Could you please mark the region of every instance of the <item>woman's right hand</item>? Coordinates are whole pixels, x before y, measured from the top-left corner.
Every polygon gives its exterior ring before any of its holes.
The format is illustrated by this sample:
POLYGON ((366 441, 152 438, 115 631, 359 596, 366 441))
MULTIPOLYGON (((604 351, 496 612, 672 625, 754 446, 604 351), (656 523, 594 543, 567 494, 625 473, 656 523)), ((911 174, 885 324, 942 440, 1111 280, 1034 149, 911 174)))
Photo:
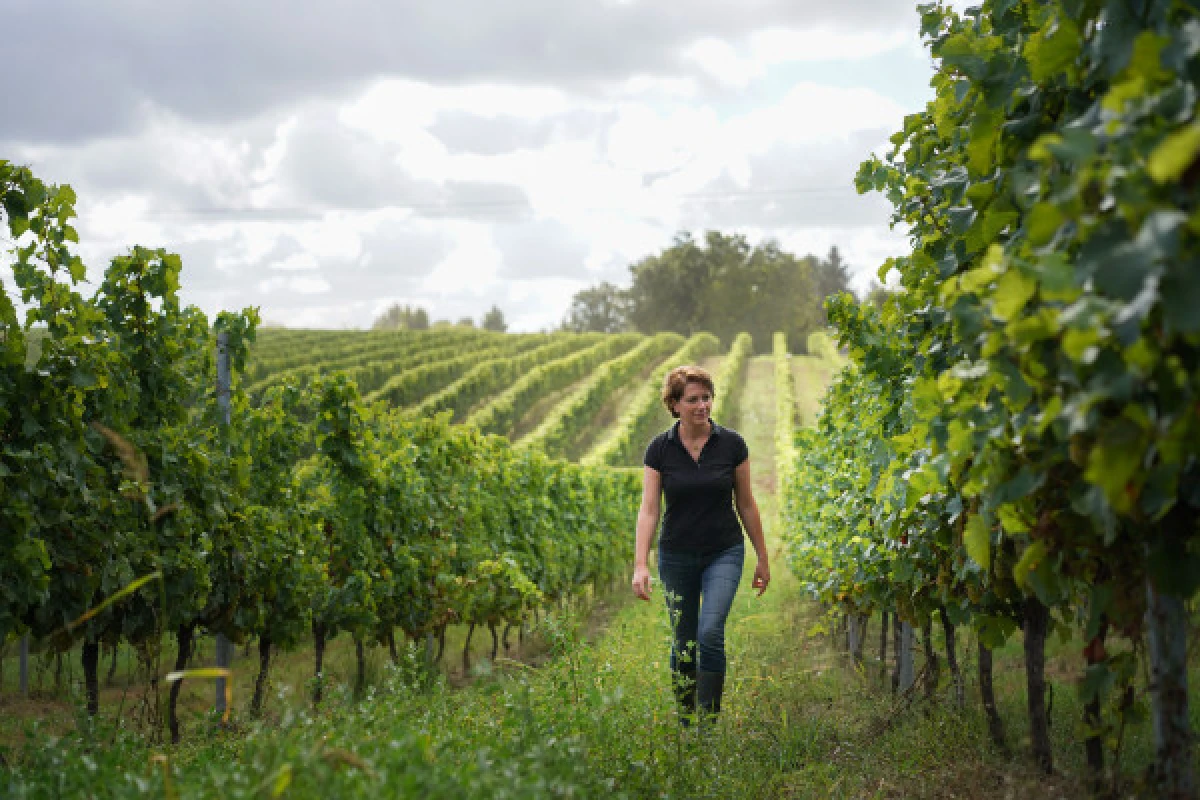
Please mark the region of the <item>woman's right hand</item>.
POLYGON ((648 601, 650 597, 651 588, 650 583, 651 580, 650 573, 647 566, 635 566, 635 568, 632 580, 632 588, 635 595, 640 599, 648 601))

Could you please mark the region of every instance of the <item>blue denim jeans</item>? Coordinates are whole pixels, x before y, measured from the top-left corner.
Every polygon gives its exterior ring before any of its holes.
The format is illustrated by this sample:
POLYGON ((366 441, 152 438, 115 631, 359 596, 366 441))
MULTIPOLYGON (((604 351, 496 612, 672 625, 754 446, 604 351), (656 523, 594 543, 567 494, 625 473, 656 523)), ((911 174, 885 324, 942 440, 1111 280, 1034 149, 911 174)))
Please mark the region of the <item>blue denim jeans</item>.
POLYGON ((724 642, 724 628, 742 573, 745 550, 743 541, 727 549, 706 555, 658 550, 659 572, 673 628, 673 643, 671 653, 671 669, 676 672, 683 663, 685 671, 703 670, 707 672, 726 673, 726 660, 724 642))

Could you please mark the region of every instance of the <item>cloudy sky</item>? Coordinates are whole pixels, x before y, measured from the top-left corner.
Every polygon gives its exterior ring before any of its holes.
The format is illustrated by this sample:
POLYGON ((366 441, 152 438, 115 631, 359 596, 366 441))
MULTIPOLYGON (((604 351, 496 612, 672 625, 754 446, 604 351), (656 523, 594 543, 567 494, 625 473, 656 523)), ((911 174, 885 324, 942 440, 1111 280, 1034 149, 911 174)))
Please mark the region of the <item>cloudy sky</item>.
POLYGON ((852 188, 856 166, 930 98, 931 62, 919 39, 915 0, 419 0, 318 2, 314 0, 0 0, 7 31, 5 61, 22 79, 6 81, 0 124, 0 158, 30 165, 42 179, 76 187, 83 254, 93 281, 110 258, 136 244, 165 247, 184 255, 184 296, 207 311, 256 305, 268 322, 292 326, 363 327, 393 302, 423 306, 436 318, 478 317, 496 303, 515 331, 556 327, 575 291, 603 280, 628 286, 630 263, 668 247, 676 231, 742 232, 755 242, 771 237, 799 255, 840 247, 864 287, 883 258, 904 251, 904 236, 888 230, 888 206, 880 196, 859 197, 852 188))

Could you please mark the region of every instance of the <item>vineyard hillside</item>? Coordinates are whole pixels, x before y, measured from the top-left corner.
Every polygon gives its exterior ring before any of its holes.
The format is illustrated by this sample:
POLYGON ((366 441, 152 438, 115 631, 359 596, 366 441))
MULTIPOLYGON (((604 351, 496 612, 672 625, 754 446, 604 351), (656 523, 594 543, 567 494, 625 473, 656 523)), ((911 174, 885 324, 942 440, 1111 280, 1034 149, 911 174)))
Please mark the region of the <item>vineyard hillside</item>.
MULTIPOLYGON (((671 421, 658 399, 663 374, 673 366, 689 363, 705 366, 718 377, 724 394, 734 396, 728 381, 737 380, 750 348, 747 336, 733 342, 734 370, 719 375, 728 353, 713 336, 702 335, 686 340, 677 334, 496 333, 472 328, 447 328, 417 331, 340 331, 269 328, 259 332, 244 373, 245 389, 254 402, 273 386, 306 386, 320 377, 343 371, 367 401, 416 419, 448 412, 450 419, 559 458, 615 466, 639 466, 640 444, 671 421)), ((732 402, 716 414, 733 412, 732 402)))

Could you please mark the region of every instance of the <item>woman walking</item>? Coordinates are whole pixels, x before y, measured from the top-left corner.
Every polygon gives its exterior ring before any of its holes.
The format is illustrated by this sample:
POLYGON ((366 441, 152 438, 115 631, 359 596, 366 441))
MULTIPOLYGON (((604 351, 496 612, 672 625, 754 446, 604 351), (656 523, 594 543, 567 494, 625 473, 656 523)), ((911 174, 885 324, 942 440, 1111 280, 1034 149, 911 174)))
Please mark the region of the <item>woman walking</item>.
POLYGON ((659 519, 660 497, 665 495, 666 505, 658 547, 659 571, 673 628, 673 640, 670 659, 673 688, 687 725, 698 710, 709 719, 720 710, 726 667, 724 627, 740 580, 744 557, 743 524, 758 557, 752 585, 761 597, 770 582, 768 559, 759 513, 752 493, 748 447, 737 431, 718 425, 709 417, 715 389, 711 375, 699 367, 677 367, 666 376, 661 399, 677 422, 650 442, 644 457, 643 493, 636 528, 635 565, 631 588, 640 599, 650 600, 649 550, 659 519))

